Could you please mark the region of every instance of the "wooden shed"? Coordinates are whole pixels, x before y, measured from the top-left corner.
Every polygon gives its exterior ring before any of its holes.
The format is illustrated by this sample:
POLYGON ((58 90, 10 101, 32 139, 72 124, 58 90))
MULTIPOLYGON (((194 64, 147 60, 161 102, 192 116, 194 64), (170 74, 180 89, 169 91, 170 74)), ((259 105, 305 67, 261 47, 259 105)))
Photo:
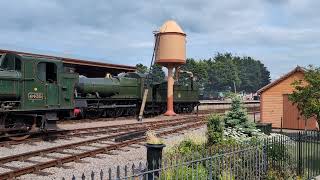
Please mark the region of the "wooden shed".
POLYGON ((296 80, 304 80, 304 69, 298 66, 296 68, 269 84, 257 91, 260 95, 260 118, 262 123, 272 123, 273 128, 297 129, 305 129, 305 125, 308 130, 315 129, 317 124, 314 118, 306 121, 304 118, 299 115, 299 111, 297 107, 288 99, 288 95, 292 93, 294 89, 291 84, 296 80))

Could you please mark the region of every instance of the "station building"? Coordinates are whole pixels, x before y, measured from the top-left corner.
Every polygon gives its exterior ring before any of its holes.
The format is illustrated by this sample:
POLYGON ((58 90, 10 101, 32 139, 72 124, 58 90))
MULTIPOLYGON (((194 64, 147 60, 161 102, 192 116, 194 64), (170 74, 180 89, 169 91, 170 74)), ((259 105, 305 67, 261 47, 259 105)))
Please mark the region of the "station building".
POLYGON ((292 83, 297 80, 303 80, 305 71, 302 67, 297 66, 296 68, 274 81, 257 91, 260 95, 260 122, 265 123, 272 123, 273 128, 296 129, 304 129, 313 130, 317 128, 317 124, 315 119, 309 119, 307 120, 300 116, 298 108, 288 99, 288 95, 292 93, 294 90, 292 83))
POLYGON ((31 53, 0 49, 0 54, 8 53, 10 52, 22 55, 29 56, 52 59, 57 59, 62 60, 65 66, 67 67, 74 68, 76 72, 87 77, 105 77, 107 73, 111 73, 110 74, 115 76, 116 75, 123 72, 134 72, 137 68, 134 66, 123 65, 99 62, 88 60, 84 60, 80 59, 54 56, 31 53))

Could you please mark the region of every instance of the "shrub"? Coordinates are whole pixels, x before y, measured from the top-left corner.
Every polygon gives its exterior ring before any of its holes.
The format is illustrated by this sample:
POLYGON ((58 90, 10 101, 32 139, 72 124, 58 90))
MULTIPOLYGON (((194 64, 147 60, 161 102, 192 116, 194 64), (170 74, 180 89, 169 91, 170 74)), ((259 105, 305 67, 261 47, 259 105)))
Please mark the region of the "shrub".
POLYGON ((207 128, 207 139, 208 145, 212 145, 220 142, 224 139, 223 138, 224 125, 222 117, 219 115, 215 115, 213 114, 208 117, 207 128))
POLYGON ((161 173, 160 179, 176 180, 195 179, 206 179, 208 178, 208 174, 207 170, 203 165, 199 164, 194 164, 193 166, 195 167, 191 168, 193 167, 183 166, 170 168, 170 167, 161 173))
POLYGON ((294 152, 296 149, 296 144, 287 136, 279 134, 273 133, 268 137, 269 142, 270 142, 266 147, 267 155, 269 159, 269 162, 275 165, 277 165, 281 163, 282 162, 288 162, 293 161, 295 155, 294 152))
POLYGON ((224 129, 222 145, 226 141, 232 142, 227 144, 249 145, 256 145, 261 144, 264 140, 264 139, 268 137, 267 135, 259 131, 261 130, 258 129, 252 130, 251 135, 250 137, 247 133, 246 135, 245 131, 241 128, 234 128, 228 127, 224 129))
POLYGON ((191 133, 187 135, 185 139, 178 144, 174 145, 175 146, 167 147, 165 150, 165 156, 169 159, 176 158, 174 157, 180 156, 187 157, 191 157, 191 155, 200 155, 200 152, 204 150, 205 149, 206 139, 205 137, 199 134, 191 133))
POLYGON ((297 180, 308 179, 305 177, 301 177, 296 175, 295 171, 291 171, 290 169, 274 169, 270 168, 267 173, 266 176, 265 180, 297 180))
POLYGON ((219 177, 220 180, 235 180, 235 178, 231 173, 227 171, 223 171, 221 175, 219 177))
POLYGON ((225 126, 228 127, 240 129, 244 133, 251 135, 254 130, 256 129, 255 125, 256 124, 251 121, 250 122, 247 114, 247 110, 244 107, 241 99, 237 96, 233 96, 232 99, 231 107, 230 111, 226 114, 224 118, 225 126))

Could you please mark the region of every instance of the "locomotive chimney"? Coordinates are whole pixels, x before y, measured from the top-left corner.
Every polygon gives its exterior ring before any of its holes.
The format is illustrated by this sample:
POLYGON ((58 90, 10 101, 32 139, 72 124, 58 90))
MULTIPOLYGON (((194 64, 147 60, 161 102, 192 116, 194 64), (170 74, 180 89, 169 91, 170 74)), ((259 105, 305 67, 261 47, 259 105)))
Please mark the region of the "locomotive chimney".
POLYGON ((168 86, 167 91, 168 89, 167 96, 167 112, 163 115, 171 116, 176 115, 173 108, 173 87, 174 83, 173 74, 173 69, 177 67, 186 63, 186 35, 175 21, 169 20, 162 25, 159 31, 155 34, 156 38, 156 58, 155 63, 164 66, 168 69, 168 81, 167 79, 168 86))

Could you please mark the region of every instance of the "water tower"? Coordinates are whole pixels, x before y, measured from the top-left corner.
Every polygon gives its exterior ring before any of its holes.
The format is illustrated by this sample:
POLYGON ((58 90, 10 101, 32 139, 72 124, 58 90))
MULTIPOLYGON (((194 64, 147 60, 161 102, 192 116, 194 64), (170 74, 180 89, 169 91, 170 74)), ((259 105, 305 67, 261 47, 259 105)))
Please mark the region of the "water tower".
POLYGON ((156 38, 156 54, 155 63, 163 66, 168 69, 167 91, 168 89, 167 96, 167 112, 163 115, 170 116, 176 115, 173 108, 173 87, 174 83, 173 74, 173 69, 177 67, 186 63, 186 35, 175 21, 170 20, 164 23, 161 27, 159 31, 155 34, 156 38))

